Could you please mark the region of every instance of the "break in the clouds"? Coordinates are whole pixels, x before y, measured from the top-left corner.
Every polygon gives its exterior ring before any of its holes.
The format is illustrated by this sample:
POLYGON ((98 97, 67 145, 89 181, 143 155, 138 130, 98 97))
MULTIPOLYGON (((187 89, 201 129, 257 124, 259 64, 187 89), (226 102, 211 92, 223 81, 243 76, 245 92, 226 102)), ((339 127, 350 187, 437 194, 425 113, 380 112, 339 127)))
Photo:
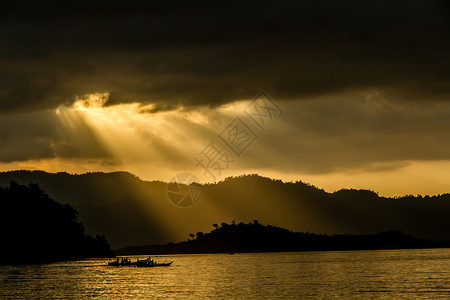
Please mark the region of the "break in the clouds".
POLYGON ((180 105, 217 105, 247 98, 263 88, 277 99, 300 100, 305 97, 376 88, 392 95, 392 99, 431 101, 448 99, 450 88, 449 58, 450 48, 450 30, 449 5, 444 1, 415 1, 261 1, 191 2, 175 1, 131 3, 119 1, 81 1, 66 3, 55 1, 7 1, 1 3, 0 42, 0 108, 3 113, 54 108, 71 102, 75 97, 90 93, 110 92, 110 104, 133 102, 160 103, 159 109, 172 109, 180 105))
MULTIPOLYGON (((323 185, 328 186, 320 176, 354 176, 349 187, 359 184, 367 188, 376 188, 387 193, 405 193, 411 191, 434 193, 433 188, 416 185, 398 185, 390 180, 374 187, 373 178, 362 183, 357 181, 363 174, 383 178, 385 172, 404 181, 409 178, 405 168, 416 168, 419 163, 433 163, 432 174, 419 174, 431 181, 443 177, 439 170, 445 167, 450 158, 450 103, 436 102, 431 105, 419 102, 409 103, 398 103, 375 91, 361 95, 343 94, 329 97, 306 99, 302 101, 278 101, 286 113, 272 121, 267 132, 259 131, 244 112, 251 99, 211 108, 201 107, 195 110, 182 108, 154 113, 153 106, 140 103, 108 105, 108 93, 90 94, 78 98, 69 105, 63 105, 54 110, 2 116, 0 130, 3 146, 0 152, 2 169, 16 169, 20 167, 73 172, 127 170, 145 179, 160 179, 167 180, 177 173, 187 171, 197 175, 203 182, 212 180, 193 160, 212 140, 218 141, 218 134, 236 117, 240 117, 259 137, 239 156, 234 155, 224 144, 220 145, 234 162, 215 179, 220 180, 227 176, 255 172, 288 180, 308 179, 313 182, 319 179, 323 185)), ((327 187, 342 187, 342 181, 327 187)))

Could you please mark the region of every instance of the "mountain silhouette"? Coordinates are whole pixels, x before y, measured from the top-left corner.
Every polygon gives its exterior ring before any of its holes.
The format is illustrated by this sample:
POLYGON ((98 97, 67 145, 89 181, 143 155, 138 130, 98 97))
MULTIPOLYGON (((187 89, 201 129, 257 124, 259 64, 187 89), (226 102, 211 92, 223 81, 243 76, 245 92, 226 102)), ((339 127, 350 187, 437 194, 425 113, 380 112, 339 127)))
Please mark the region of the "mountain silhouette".
POLYGON ((103 257, 112 255, 110 247, 104 236, 98 236, 94 238, 84 233, 84 229, 81 223, 77 222, 77 211, 67 204, 60 204, 52 199, 36 184, 20 185, 12 181, 8 187, 0 187, 0 235, 3 243, 0 249, 0 264, 38 263, 82 258, 87 257, 103 257))
POLYGON ((242 222, 229 224, 224 222, 220 225, 214 224, 215 229, 208 233, 199 232, 189 235, 191 239, 177 243, 170 243, 162 245, 148 245, 129 247, 116 250, 117 255, 144 255, 167 254, 208 253, 231 253, 254 252, 284 252, 288 251, 359 250, 400 249, 435 248, 450 247, 450 241, 443 241, 437 242, 424 239, 417 239, 403 234, 399 231, 389 231, 371 235, 334 235, 330 236, 321 234, 295 232, 282 228, 269 225, 265 226, 255 220, 247 224, 242 222))
POLYGON ((160 244, 183 240, 189 232, 208 231, 210 225, 220 220, 232 221, 237 220, 248 223, 256 219, 265 224, 271 224, 299 232, 314 232, 318 234, 374 234, 391 230, 399 230, 407 235, 436 240, 450 240, 450 219, 448 215, 450 208, 450 194, 427 196, 416 196, 408 195, 395 198, 381 197, 375 191, 347 189, 330 193, 301 181, 293 182, 285 182, 255 175, 246 175, 228 178, 218 183, 201 185, 201 197, 198 203, 190 208, 181 209, 169 202, 167 195, 167 184, 161 181, 144 181, 127 172, 105 173, 92 173, 77 175, 62 173, 53 174, 40 171, 11 171, 0 173, 0 186, 5 186, 12 180, 22 184, 37 183, 53 198, 63 203, 72 205, 79 213, 79 220, 86 226, 86 232, 92 235, 105 234, 114 249, 135 245, 152 244, 160 244))

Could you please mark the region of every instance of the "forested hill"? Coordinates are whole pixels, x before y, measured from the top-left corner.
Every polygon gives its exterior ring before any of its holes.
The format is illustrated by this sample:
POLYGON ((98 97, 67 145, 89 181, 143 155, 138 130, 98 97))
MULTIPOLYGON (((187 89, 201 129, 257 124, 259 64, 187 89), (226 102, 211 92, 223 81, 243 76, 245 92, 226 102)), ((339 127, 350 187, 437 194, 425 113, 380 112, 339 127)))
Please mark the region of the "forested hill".
POLYGON ((168 201, 167 184, 161 181, 144 181, 133 175, 125 172, 109 173, 92 173, 77 175, 65 173, 48 173, 40 171, 14 171, 0 173, 0 186, 8 186, 11 179, 21 184, 38 183, 44 191, 59 202, 72 205, 79 213, 79 221, 85 225, 87 234, 96 235, 105 234, 113 249, 134 245, 153 244, 162 244, 172 241, 182 241, 191 232, 203 231, 207 232, 212 224, 220 220, 228 222, 238 220, 248 223, 256 219, 263 224, 270 224, 298 232, 313 232, 319 234, 372 234, 393 230, 399 230, 405 234, 419 238, 427 238, 435 240, 450 240, 450 195, 418 196, 409 195, 395 198, 380 197, 376 192, 368 190, 341 190, 331 193, 300 181, 294 182, 285 182, 255 175, 247 175, 228 178, 215 184, 202 184, 200 201, 194 207, 181 209, 168 201))
POLYGON ((1 241, 0 254, 0 264, 39 263, 74 259, 89 257, 104 257, 112 255, 110 247, 104 236, 98 236, 94 238, 84 233, 84 229, 81 223, 77 222, 77 211, 67 204, 63 205, 55 201, 42 191, 36 183, 26 186, 11 182, 9 187, 0 187, 0 237, 1 241))
POLYGON ((264 226, 256 220, 247 224, 242 223, 236 224, 221 223, 221 226, 214 224, 215 229, 208 233, 199 232, 190 235, 190 239, 186 241, 177 243, 170 243, 163 245, 149 245, 130 247, 116 250, 117 255, 143 255, 166 254, 205 253, 226 253, 259 252, 306 251, 337 250, 411 249, 416 248, 427 248, 450 247, 450 241, 437 242, 423 239, 418 239, 405 235, 398 231, 391 231, 370 235, 334 235, 330 236, 311 233, 304 233, 294 232, 281 228, 268 225, 264 226))

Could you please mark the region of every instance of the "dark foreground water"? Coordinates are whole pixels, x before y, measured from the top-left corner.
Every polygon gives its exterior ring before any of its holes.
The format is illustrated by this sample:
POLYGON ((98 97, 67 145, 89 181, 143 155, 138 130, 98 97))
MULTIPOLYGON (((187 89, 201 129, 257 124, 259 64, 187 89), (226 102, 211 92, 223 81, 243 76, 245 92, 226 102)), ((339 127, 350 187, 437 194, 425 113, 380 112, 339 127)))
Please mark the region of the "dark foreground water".
POLYGON ((108 260, 98 259, 42 265, 14 266, 0 266, 0 299, 34 298, 107 299, 165 298, 184 299, 276 299, 328 298, 336 297, 345 299, 364 298, 408 299, 415 298, 450 298, 450 249, 432 249, 430 250, 402 250, 282 253, 186 255, 157 256, 158 261, 175 261, 171 267, 148 268, 114 267, 104 266, 108 260))

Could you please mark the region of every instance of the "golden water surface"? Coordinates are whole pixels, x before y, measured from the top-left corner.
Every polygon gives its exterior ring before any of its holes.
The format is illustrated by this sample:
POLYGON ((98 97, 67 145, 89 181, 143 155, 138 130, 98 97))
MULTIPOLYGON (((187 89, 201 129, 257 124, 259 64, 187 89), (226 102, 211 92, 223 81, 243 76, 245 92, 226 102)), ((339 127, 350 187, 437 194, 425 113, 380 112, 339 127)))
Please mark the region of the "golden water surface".
POLYGON ((32 299, 59 298, 82 299, 213 299, 283 299, 328 298, 334 297, 346 299, 361 298, 409 299, 414 298, 450 298, 450 249, 430 249, 426 250, 400 250, 280 253, 175 255, 155 257, 158 262, 175 261, 171 267, 144 268, 122 267, 106 267, 106 259, 96 259, 40 265, 14 266, 0 266, 0 299, 14 299, 21 298, 32 299))

